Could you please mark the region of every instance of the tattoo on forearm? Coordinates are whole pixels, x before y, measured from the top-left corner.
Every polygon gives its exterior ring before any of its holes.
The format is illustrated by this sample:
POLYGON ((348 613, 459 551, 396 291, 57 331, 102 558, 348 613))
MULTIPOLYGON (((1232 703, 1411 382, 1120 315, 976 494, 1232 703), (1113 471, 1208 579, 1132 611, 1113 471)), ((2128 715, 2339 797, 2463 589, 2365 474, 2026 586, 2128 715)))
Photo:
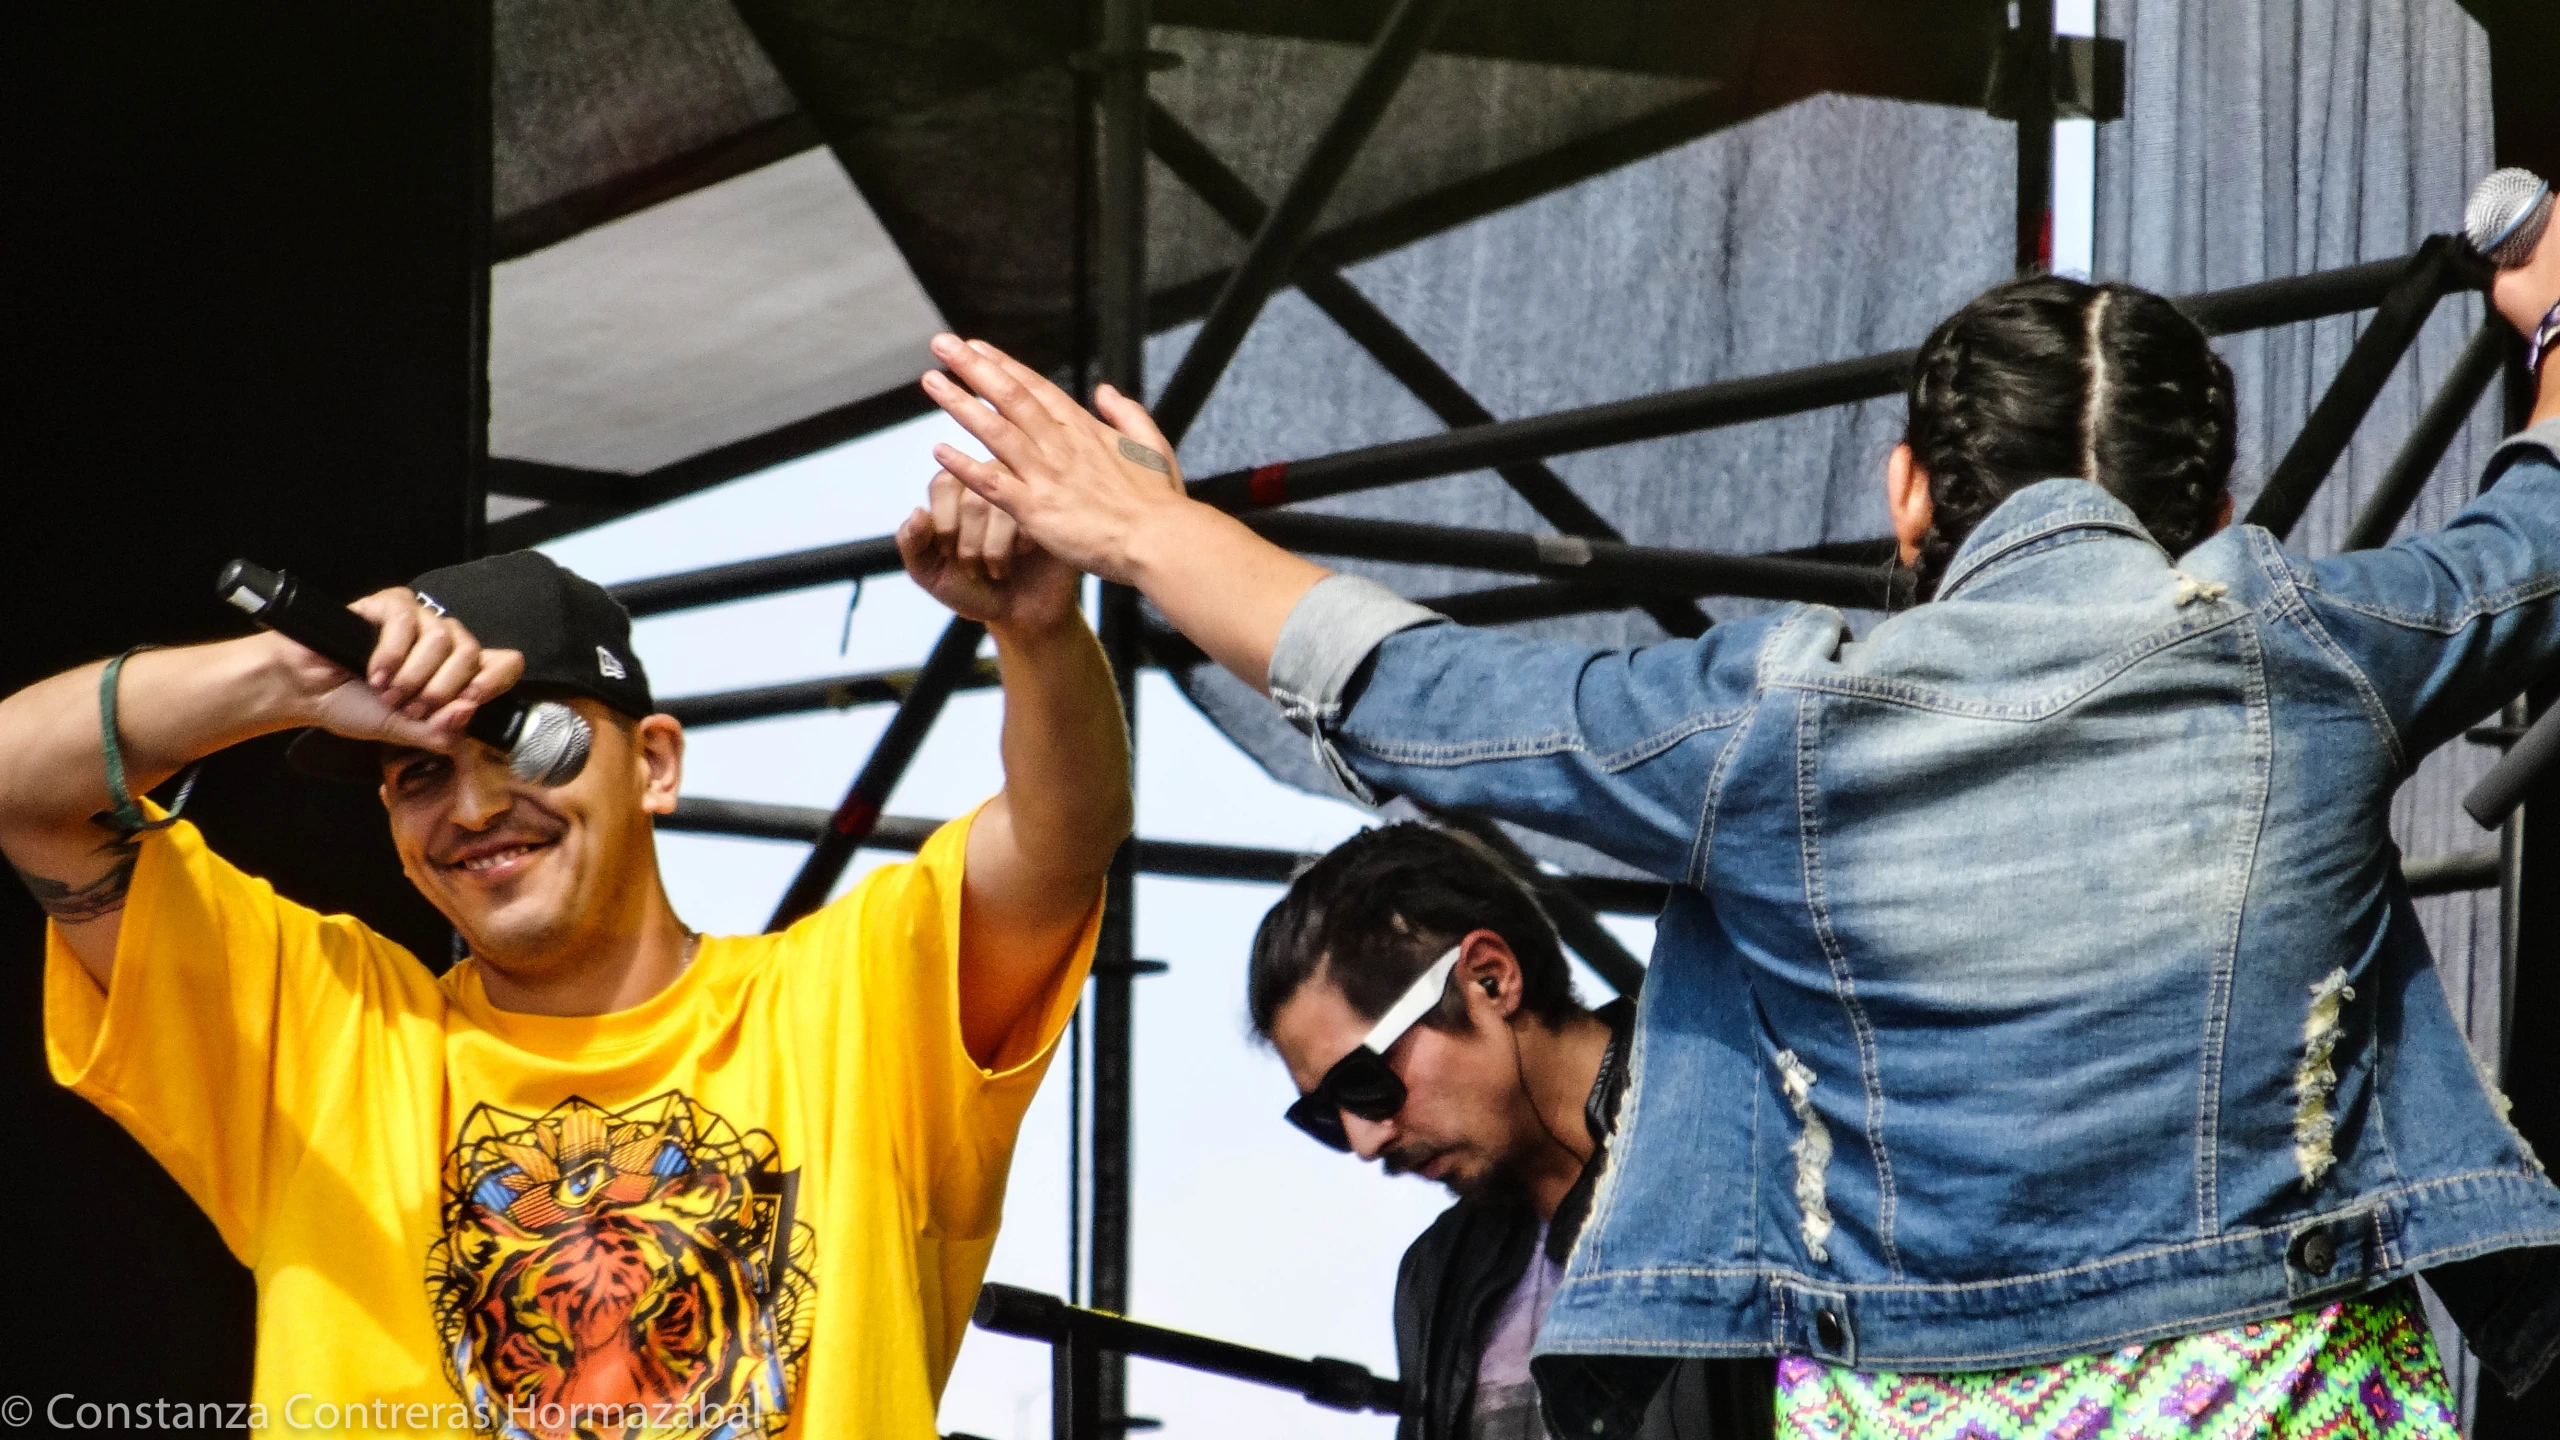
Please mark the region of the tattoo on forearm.
POLYGON ((1131 439, 1122 436, 1117 443, 1120 453, 1127 459, 1148 469, 1168 475, 1172 473, 1171 466, 1167 458, 1158 452, 1131 439))
POLYGON ((123 909, 140 849, 138 840, 128 838, 103 846, 101 852, 115 857, 107 871, 89 882, 78 885, 32 873, 20 867, 12 866, 46 914, 60 924, 75 924, 99 919, 123 909))

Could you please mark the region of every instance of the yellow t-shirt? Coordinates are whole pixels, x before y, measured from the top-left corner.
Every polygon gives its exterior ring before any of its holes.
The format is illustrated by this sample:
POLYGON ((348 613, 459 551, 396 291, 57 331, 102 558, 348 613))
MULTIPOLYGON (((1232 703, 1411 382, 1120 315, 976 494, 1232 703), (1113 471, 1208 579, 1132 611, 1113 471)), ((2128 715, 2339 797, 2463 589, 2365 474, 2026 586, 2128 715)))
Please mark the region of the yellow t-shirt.
POLYGON ((987 1071, 961 1040, 956 979, 967 819, 940 829, 914 861, 873 872, 854 891, 779 935, 706 938, 681 978, 639 1007, 601 1017, 559 1018, 495 1010, 469 961, 439 979, 404 950, 350 918, 305 910, 214 855, 184 822, 142 841, 108 993, 53 936, 44 1004, 52 1074, 127 1127, 204 1209, 256 1280, 259 1308, 253 1419, 277 1430, 927 1437, 995 1237, 1015 1132, 1087 973, 1095 923, 987 1071))

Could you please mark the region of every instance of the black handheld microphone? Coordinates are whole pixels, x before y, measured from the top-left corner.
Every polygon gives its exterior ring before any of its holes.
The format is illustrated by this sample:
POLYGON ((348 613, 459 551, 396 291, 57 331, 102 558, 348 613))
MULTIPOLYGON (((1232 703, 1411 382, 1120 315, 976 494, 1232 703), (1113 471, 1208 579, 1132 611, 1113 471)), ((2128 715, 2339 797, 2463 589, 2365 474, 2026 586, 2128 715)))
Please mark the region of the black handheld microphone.
MULTIPOLYGON (((365 676, 378 635, 373 625, 332 598, 312 592, 288 572, 270 570, 241 558, 226 566, 217 580, 216 594, 264 628, 285 636, 360 677, 365 676)), ((481 705, 465 725, 466 733, 507 755, 510 770, 521 780, 550 787, 568 783, 582 771, 592 746, 592 727, 576 710, 555 700, 532 700, 509 691, 481 705)))

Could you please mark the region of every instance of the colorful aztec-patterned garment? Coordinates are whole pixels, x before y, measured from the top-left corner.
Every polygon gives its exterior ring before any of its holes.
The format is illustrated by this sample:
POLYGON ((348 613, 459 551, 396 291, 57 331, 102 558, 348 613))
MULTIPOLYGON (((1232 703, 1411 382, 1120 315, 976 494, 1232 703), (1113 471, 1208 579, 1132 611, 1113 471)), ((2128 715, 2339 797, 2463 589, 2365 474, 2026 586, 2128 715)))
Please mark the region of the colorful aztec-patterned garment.
POLYGON ((2396 1290, 2292 1316, 2025 1369, 1943 1374, 1872 1373, 1833 1368, 1801 1357, 1780 1357, 1776 1418, 1780 1440, 2457 1440, 2456 1413, 2435 1346, 2410 1291, 2396 1290))

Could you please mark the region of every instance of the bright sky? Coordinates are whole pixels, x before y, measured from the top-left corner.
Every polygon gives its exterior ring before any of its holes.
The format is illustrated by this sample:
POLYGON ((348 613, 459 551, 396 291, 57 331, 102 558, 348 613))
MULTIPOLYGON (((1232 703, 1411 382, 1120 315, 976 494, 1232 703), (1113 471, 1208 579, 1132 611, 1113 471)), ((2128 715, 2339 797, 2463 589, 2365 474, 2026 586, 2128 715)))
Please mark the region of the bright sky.
MULTIPOLYGON (((1421 1180, 1389 1181, 1302 1138, 1279 1117, 1293 1090, 1276 1060, 1247 1041, 1242 975, 1246 944, 1277 887, 1141 878, 1138 891, 1138 954, 1171 962, 1170 974, 1138 981, 1134 1316, 1289 1353, 1334 1355, 1394 1373, 1389 1302, 1403 1247, 1447 1202, 1421 1180)), ((964 437, 935 415, 543 547, 564 564, 605 583, 887 533, 922 494, 931 443, 964 437)), ((641 621, 634 639, 661 697, 918 663, 945 615, 901 576, 829 587, 641 621)), ((1279 787, 1201 718, 1158 673, 1140 683, 1138 799, 1142 835, 1312 851, 1330 847, 1365 823, 1356 809, 1279 787)), ((885 706, 692 731, 684 789, 691 795, 833 807, 888 718, 885 706)), ((1165 1435, 1274 1440, 1391 1436, 1393 1421, 1315 1409, 1293 1396, 1138 1361, 1132 1365, 1132 1413, 1162 1419, 1165 1435)), ((1056 1294, 1066 1290, 1066 1066, 1058 1064, 1024 1123, 990 1278, 1056 1294)), ((663 871, 680 913, 699 929, 756 931, 803 858, 799 845, 672 834, 660 838, 663 871)), ((945 1395, 942 1428, 999 1440, 1037 1440, 1049 1433, 1046 1347, 973 1332, 945 1395)), ((956 697, 890 802, 891 814, 946 818, 978 802, 998 786, 995 693, 956 697)), ((2093 125, 2064 121, 2056 141, 2056 269, 2089 272, 2093 125)), ((2061 29, 2089 33, 2094 0, 2064 0, 2061 29)), ((1648 922, 1612 922, 1640 956, 1651 947, 1648 922)), ((865 851, 851 878, 898 857, 865 851)), ((1608 993, 1585 974, 1586 995, 1608 993)))

